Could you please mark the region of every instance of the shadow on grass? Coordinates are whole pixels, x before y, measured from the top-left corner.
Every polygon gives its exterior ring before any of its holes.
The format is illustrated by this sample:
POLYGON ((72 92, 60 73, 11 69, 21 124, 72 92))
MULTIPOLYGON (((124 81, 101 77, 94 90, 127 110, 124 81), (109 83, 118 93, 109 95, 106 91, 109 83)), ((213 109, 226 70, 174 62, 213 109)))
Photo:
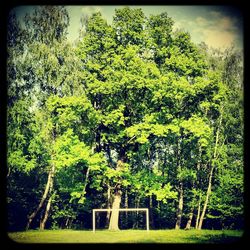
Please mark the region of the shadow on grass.
POLYGON ((232 236, 221 234, 223 235, 212 235, 194 236, 190 236, 190 238, 198 243, 204 244, 208 243, 208 244, 212 243, 213 244, 224 244, 239 243, 241 241, 241 237, 237 236, 232 236))

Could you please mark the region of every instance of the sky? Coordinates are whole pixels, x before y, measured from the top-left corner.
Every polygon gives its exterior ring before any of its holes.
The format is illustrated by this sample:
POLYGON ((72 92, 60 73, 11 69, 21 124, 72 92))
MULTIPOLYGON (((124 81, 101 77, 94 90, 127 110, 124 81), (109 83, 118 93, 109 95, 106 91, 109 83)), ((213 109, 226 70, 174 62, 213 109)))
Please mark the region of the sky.
MULTIPOLYGON (((228 6, 190 5, 187 6, 181 5, 176 6, 172 5, 148 5, 144 6, 136 5, 137 6, 128 5, 132 8, 141 8, 146 16, 159 14, 166 11, 170 17, 174 20, 174 29, 182 29, 190 33, 192 41, 198 44, 203 41, 209 46, 223 50, 229 47, 233 44, 236 48, 243 49, 243 18, 240 10, 228 6)), ((73 42, 78 37, 80 25, 80 18, 84 15, 90 15, 99 10, 110 25, 112 22, 113 17, 116 8, 121 8, 126 7, 121 5, 103 5, 79 6, 73 5, 75 6, 66 6, 70 17, 70 25, 68 31, 68 39, 73 42)), ((25 6, 16 8, 18 14, 21 16, 25 14, 25 12, 32 10, 33 6, 25 6)))
MULTIPOLYGON (((130 5, 131 8, 141 8, 147 17, 151 14, 159 14, 162 12, 166 11, 170 17, 174 20, 174 29, 179 28, 189 32, 194 43, 205 42, 210 47, 218 48, 223 50, 233 44, 238 48, 243 48, 243 20, 242 15, 239 10, 225 6, 207 6, 203 5, 191 6, 173 6, 166 5, 158 6, 154 5, 142 6, 137 5, 133 6, 130 5)), ((93 12, 100 11, 105 19, 111 24, 115 9, 125 7, 120 5, 114 6, 67 6, 67 8, 71 18, 71 23, 69 29, 69 33, 68 37, 72 40, 77 39, 79 28, 79 19, 82 14, 86 14, 91 15, 93 12)))

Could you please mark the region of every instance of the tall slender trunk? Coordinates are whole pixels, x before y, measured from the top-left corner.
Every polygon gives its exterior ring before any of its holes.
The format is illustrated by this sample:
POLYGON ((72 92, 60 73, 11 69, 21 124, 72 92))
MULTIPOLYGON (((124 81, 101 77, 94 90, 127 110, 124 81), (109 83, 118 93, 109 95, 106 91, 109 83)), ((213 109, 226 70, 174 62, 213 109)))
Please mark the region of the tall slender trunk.
POLYGON ((28 230, 33 220, 39 211, 42 207, 44 203, 47 198, 50 188, 52 179, 53 179, 54 171, 54 166, 52 166, 51 170, 49 172, 47 181, 44 192, 39 204, 35 210, 32 214, 28 216, 28 221, 26 225, 26 230, 28 230))
POLYGON ((88 180, 90 169, 89 165, 86 172, 84 186, 82 192, 82 197, 84 197, 86 192, 86 188, 87 186, 88 180))
POLYGON ((193 216, 193 212, 194 208, 192 206, 190 213, 189 212, 189 217, 186 225, 185 230, 189 230, 191 227, 193 216))
MULTIPOLYGON (((136 228, 138 228, 138 216, 139 212, 137 210, 136 212, 136 228)), ((138 196, 136 203, 136 208, 140 207, 139 206, 139 198, 138 196)))
POLYGON ((207 207, 208 203, 211 193, 212 182, 212 178, 213 174, 214 166, 212 166, 210 172, 209 181, 207 190, 206 195, 206 197, 203 208, 200 218, 199 222, 198 229, 201 229, 202 227, 203 222, 207 207))
POLYGON ((65 226, 63 227, 68 228, 70 227, 68 227, 70 218, 68 216, 65 222, 65 226))
MULTIPOLYGON (((183 183, 181 179, 179 179, 178 194, 178 205, 176 215, 177 217, 176 222, 175 229, 180 229, 181 225, 182 214, 183 210, 183 183)), ((180 147, 180 142, 178 138, 177 141, 177 149, 176 153, 177 167, 177 172, 180 173, 181 171, 181 166, 180 153, 181 148, 180 147)))
POLYGON ((152 193, 149 197, 149 210, 150 224, 153 229, 154 227, 154 222, 153 207, 153 202, 152 193))
POLYGON ((49 214, 51 206, 52 200, 52 198, 53 194, 52 194, 54 182, 54 176, 55 168, 53 164, 52 167, 52 173, 50 181, 50 185, 49 190, 50 195, 45 211, 44 217, 41 221, 40 224, 40 228, 42 231, 45 227, 45 225, 47 221, 49 214))
MULTIPOLYGON (((107 196, 107 208, 110 209, 111 208, 110 204, 111 192, 111 188, 109 184, 108 183, 107 196)), ((110 217, 111 213, 109 212, 107 212, 106 219, 106 225, 109 225, 110 219, 110 217)))
MULTIPOLYGON (((26 230, 28 230, 33 220, 37 214, 44 204, 48 196, 49 192, 52 192, 53 188, 53 182, 55 171, 55 167, 53 163, 50 168, 47 181, 43 195, 38 206, 32 214, 28 216, 28 220, 26 226, 26 230)), ((56 137, 56 133, 55 129, 52 129, 51 139, 52 147, 53 149, 55 141, 56 137)), ((50 198, 52 197, 50 197, 48 203, 46 207, 45 216, 45 220, 44 224, 45 224, 47 219, 46 217, 48 216, 47 210, 47 208, 49 213, 51 202, 52 201, 50 198)), ((54 152, 52 150, 51 157, 53 159, 54 152)))
POLYGON ((198 229, 201 229, 202 227, 203 222, 205 215, 207 207, 211 193, 212 189, 212 181, 213 173, 215 166, 215 165, 213 161, 214 160, 217 158, 217 152, 219 139, 220 127, 221 127, 223 110, 222 110, 220 115, 218 127, 216 133, 216 137, 214 151, 213 158, 211 166, 209 176, 208 187, 207 189, 205 202, 203 208, 200 219, 198 227, 198 229))
MULTIPOLYGON (((199 149, 198 157, 197 168, 197 178, 198 176, 196 183, 196 189, 200 190, 198 189, 202 188, 200 186, 200 174, 199 176, 200 170, 202 159, 202 149, 200 144, 199 149)), ((201 203, 201 194, 199 191, 199 197, 198 199, 197 212, 195 225, 195 229, 198 229, 198 225, 200 217, 201 203)), ((194 198, 197 199, 197 196, 194 198)))
MULTIPOLYGON (((107 187, 108 187, 107 190, 107 208, 110 209, 111 207, 111 187, 109 182, 108 180, 107 187)), ((110 168, 111 167, 113 167, 113 160, 111 156, 111 150, 109 144, 106 145, 106 150, 108 158, 110 168)), ((106 228, 109 228, 110 219, 111 215, 111 212, 107 211, 106 218, 106 228)))
POLYGON ((198 205, 197 214, 195 228, 198 229, 199 221, 200 217, 201 203, 201 193, 199 196, 198 205))
MULTIPOLYGON (((133 225, 133 228, 138 228, 138 217, 139 213, 140 212, 136 211, 136 220, 133 225)), ((135 200, 135 208, 139 208, 140 201, 140 197, 138 195, 135 200)))
MULTIPOLYGON (((128 208, 128 192, 126 188, 125 195, 125 202, 124 207, 127 208, 128 208)), ((125 215, 125 223, 127 227, 128 221, 128 213, 126 210, 125 215)))
POLYGON ((51 206, 52 200, 52 198, 53 194, 52 194, 49 199, 45 210, 44 218, 41 220, 40 225, 40 230, 44 230, 45 226, 46 223, 48 218, 51 206))
POLYGON ((9 177, 11 172, 11 168, 9 166, 6 177, 7 179, 9 177))
POLYGON ((177 218, 176 222, 175 229, 180 229, 181 225, 182 214, 183 210, 183 183, 181 182, 179 186, 179 194, 178 203, 177 214, 177 218))

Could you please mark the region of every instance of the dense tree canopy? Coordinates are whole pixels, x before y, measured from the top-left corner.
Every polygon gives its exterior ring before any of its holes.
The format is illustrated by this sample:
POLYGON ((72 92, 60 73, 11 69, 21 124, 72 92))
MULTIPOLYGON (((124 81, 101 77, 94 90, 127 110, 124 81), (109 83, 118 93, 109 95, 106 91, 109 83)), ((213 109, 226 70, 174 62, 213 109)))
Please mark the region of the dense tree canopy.
MULTIPOLYGON (((9 230, 36 228, 92 228, 91 213, 93 208, 146 207, 150 209, 150 228, 158 228, 243 228, 243 112, 242 53, 234 49, 220 52, 209 49, 205 44, 195 45, 187 32, 173 29, 174 20, 165 13, 146 17, 142 10, 125 7, 116 10, 112 24, 108 24, 99 11, 84 19, 83 29, 75 46, 68 42, 66 36, 70 18, 64 7, 44 6, 38 8, 23 20, 25 25, 21 26, 13 12, 9 14, 7 60, 8 104, 7 111, 7 195, 9 230)), ((97 213, 97 227, 115 229, 145 227, 145 219, 141 214, 97 213)))

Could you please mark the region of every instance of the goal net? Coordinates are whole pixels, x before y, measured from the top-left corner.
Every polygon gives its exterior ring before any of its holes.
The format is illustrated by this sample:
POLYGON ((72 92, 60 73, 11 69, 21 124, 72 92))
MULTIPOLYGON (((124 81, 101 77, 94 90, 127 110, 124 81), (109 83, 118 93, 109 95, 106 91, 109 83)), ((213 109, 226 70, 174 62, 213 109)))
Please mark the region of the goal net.
POLYGON ((96 219, 95 220, 96 214, 96 212, 111 212, 115 210, 119 210, 120 213, 120 211, 129 212, 135 212, 139 211, 147 213, 146 214, 146 230, 149 231, 149 215, 148 208, 122 208, 118 209, 93 209, 92 212, 92 217, 93 215, 92 219, 93 231, 94 233, 96 229, 95 223, 96 219))

